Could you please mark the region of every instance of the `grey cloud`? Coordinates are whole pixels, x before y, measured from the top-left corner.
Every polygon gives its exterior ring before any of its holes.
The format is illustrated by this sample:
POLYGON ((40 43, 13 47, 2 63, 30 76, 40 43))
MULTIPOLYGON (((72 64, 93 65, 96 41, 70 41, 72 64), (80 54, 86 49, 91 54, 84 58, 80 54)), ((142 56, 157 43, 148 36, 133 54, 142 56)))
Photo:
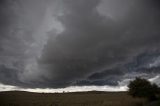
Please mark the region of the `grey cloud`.
POLYGON ((109 76, 107 79, 103 80, 104 79, 96 80, 82 80, 78 81, 72 85, 86 86, 94 86, 94 85, 98 86, 102 86, 106 85, 111 86, 117 86, 118 85, 118 81, 120 81, 120 79, 112 77, 109 78, 109 76))
MULTIPOLYGON (((33 45, 35 42, 34 35, 35 37, 35 31, 40 24, 42 20, 44 12, 45 12, 45 6, 38 6, 43 2, 39 0, 34 3, 30 1, 16 0, 2 0, 0 4, 0 67, 1 65, 0 72, 1 76, 0 77, 0 82, 6 84, 21 86, 26 86, 21 79, 23 76, 22 72, 26 71, 25 68, 28 60, 36 57, 33 57, 35 51, 32 51, 33 47, 33 45), (39 1, 39 5, 35 7, 33 4, 37 3, 39 1)), ((24 82, 27 83, 29 82, 24 82)))
POLYGON ((6 67, 7 66, 1 65, 0 68, 1 71, 0 78, 1 83, 4 83, 10 85, 11 84, 16 85, 20 82, 19 81, 18 78, 17 80, 18 76, 16 71, 18 70, 14 70, 6 67))
MULTIPOLYGON (((95 0, 85 2, 84 0, 77 2, 70 0, 64 3, 64 7, 66 8, 66 13, 62 16, 57 17, 58 19, 63 25, 65 29, 63 32, 56 37, 50 37, 47 44, 44 49, 42 56, 40 60, 40 65, 43 67, 47 67, 47 72, 51 74, 50 81, 54 83, 58 81, 61 82, 65 85, 71 85, 77 80, 82 80, 81 86, 84 83, 94 84, 96 85, 99 83, 94 83, 94 81, 90 81, 84 80, 91 74, 90 78, 97 77, 102 80, 104 77, 108 78, 113 71, 108 69, 115 67, 122 68, 117 66, 119 64, 125 64, 130 61, 135 57, 139 55, 144 52, 151 51, 156 51, 159 47, 159 39, 160 41, 159 32, 159 25, 158 23, 160 15, 158 13, 159 9, 155 5, 154 3, 150 5, 149 2, 141 1, 135 1, 132 8, 128 8, 129 10, 122 19, 116 21, 110 17, 104 16, 98 13, 96 9, 100 2, 95 0), (102 69, 108 67, 107 71, 101 73, 102 69)), ((125 75, 124 70, 120 71, 116 70, 114 73, 121 76, 125 75)), ((105 85, 104 81, 97 81, 105 85)), ((121 4, 117 4, 117 6, 121 6, 121 4)), ((61 86, 61 83, 59 83, 60 85, 56 87, 61 86)))
POLYGON ((93 74, 92 74, 87 78, 91 80, 98 79, 105 79, 106 77, 113 76, 117 77, 123 75, 124 75, 124 74, 126 71, 126 69, 122 68, 122 70, 119 66, 117 69, 109 69, 101 72, 97 72, 93 74))
MULTIPOLYGON (((105 0, 102 6, 103 2, 98 0, 60 0, 48 1, 40 0, 31 1, 17 0, 19 1, 1 3, 0 12, 1 15, 0 20, 1 25, 0 26, 1 37, 0 42, 0 56, 1 60, 5 60, 5 62, 0 61, 0 65, 5 65, 6 69, 17 70, 10 74, 17 77, 16 82, 22 82, 17 86, 28 87, 47 87, 60 88, 75 85, 118 85, 118 82, 126 78, 127 74, 135 72, 145 73, 149 75, 150 71, 143 71, 142 68, 149 70, 147 66, 154 61, 156 56, 160 54, 156 54, 159 50, 160 45, 159 40, 160 42, 160 25, 159 21, 160 15, 159 2, 150 0, 136 0, 132 1, 124 0, 120 0, 118 3, 113 0, 105 0), (56 33, 55 29, 48 32, 45 28, 47 25, 43 22, 52 23, 47 21, 46 15, 47 9, 50 9, 49 13, 51 18, 54 18, 57 22, 61 23, 64 29, 61 33, 56 33), (48 41, 46 43, 42 41, 46 35, 48 37, 48 41), (152 53, 153 57, 149 54, 141 55, 148 52, 152 53), (134 59, 138 59, 142 62, 139 63, 134 59), (55 6, 54 2, 58 2, 58 6, 55 6), (40 57, 36 56, 40 53, 40 57), (109 10, 110 7, 113 11, 109 10), (14 3, 14 5, 10 5, 14 3)), ((10 71, 0 71, 0 73, 4 73, 0 77, 0 82, 6 83, 11 82, 9 84, 13 85, 12 81, 14 77, 7 82, 3 81, 10 71)), ((159 71, 155 71, 153 72, 159 73, 159 71)))

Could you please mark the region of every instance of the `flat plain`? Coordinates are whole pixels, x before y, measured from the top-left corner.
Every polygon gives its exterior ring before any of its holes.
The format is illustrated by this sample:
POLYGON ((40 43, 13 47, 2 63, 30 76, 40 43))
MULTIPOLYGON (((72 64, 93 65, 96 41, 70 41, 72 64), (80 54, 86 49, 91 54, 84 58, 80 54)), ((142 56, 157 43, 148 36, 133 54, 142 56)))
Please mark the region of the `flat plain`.
POLYGON ((128 92, 100 92, 96 91, 84 92, 66 93, 35 93, 20 91, 10 91, 6 92, 0 92, 0 106, 142 106, 145 104, 145 100, 143 99, 133 98, 126 93, 128 92))

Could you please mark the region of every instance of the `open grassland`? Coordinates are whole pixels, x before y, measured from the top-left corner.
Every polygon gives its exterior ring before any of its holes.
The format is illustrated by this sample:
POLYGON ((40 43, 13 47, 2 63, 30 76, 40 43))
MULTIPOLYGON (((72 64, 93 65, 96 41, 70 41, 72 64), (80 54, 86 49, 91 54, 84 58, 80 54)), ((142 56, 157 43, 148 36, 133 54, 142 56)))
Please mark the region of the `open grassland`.
POLYGON ((8 92, 0 92, 0 106, 143 106, 143 105, 145 102, 145 100, 141 99, 137 99, 133 98, 130 96, 125 92, 90 92, 64 93, 52 93, 54 94, 48 93, 49 94, 43 93, 35 93, 25 92, 15 91, 12 91, 8 92))

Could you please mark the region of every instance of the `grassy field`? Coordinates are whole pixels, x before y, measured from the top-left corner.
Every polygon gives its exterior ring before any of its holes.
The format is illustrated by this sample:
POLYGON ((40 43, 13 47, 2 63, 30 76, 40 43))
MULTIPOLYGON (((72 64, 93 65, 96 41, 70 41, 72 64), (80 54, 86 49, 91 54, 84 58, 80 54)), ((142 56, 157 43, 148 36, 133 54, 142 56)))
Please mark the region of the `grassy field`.
POLYGON ((133 98, 130 96, 125 92, 95 92, 97 91, 92 92, 66 93, 52 93, 54 94, 48 93, 49 94, 43 93, 35 93, 15 91, 11 91, 9 92, 0 92, 0 106, 143 106, 143 105, 145 102, 145 100, 141 99, 137 99, 133 98))

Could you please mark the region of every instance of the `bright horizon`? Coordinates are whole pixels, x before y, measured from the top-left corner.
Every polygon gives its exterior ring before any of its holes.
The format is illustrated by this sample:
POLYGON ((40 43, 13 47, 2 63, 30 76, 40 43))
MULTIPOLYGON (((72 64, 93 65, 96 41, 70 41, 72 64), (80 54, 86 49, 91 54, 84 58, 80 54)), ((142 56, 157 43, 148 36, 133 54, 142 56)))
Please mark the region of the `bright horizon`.
MULTIPOLYGON (((22 88, 14 86, 7 85, 1 84, 0 85, 0 92, 7 91, 26 91, 30 92, 43 93, 56 93, 71 92, 78 92, 93 91, 100 91, 115 92, 127 91, 128 90, 127 83, 131 80, 125 80, 127 81, 123 81, 119 83, 119 86, 114 87, 116 86, 72 86, 65 88, 59 88, 55 89, 49 88, 22 88)), ((159 76, 157 76, 148 80, 151 81, 149 82, 153 83, 160 78, 159 76)))

